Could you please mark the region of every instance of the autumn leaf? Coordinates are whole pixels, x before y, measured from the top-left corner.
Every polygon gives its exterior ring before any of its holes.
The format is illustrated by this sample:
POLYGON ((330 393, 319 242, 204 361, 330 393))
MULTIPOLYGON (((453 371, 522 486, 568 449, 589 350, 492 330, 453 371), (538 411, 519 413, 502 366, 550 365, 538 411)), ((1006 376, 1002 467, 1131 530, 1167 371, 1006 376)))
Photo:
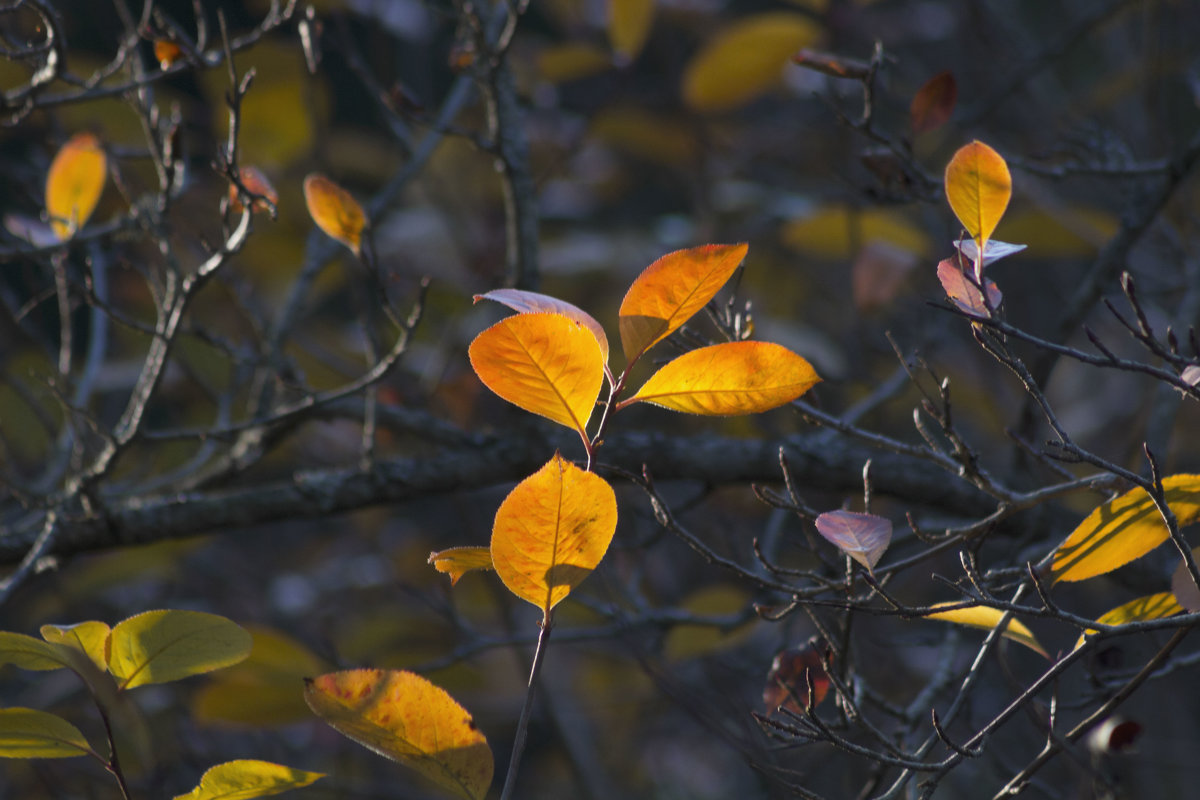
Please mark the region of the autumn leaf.
MULTIPOLYGON (((1027 249, 1027 244, 1015 244, 988 239, 983 252, 983 262, 981 266, 985 267, 1001 259, 1027 249)), ((979 251, 977 243, 972 239, 962 239, 951 243, 965 257, 978 266, 979 258, 979 251)))
POLYGON ((431 553, 427 562, 434 566, 436 570, 450 576, 452 587, 467 572, 475 570, 492 570, 493 566, 490 548, 484 547, 456 547, 431 553))
MULTIPOLYGON (((985 606, 972 606, 963 608, 956 608, 928 614, 926 619, 933 619, 990 630, 995 628, 1000 622, 1004 614, 1001 610, 985 606)), ((1046 658, 1050 657, 1027 627, 1015 617, 1010 617, 1002 636, 1025 646, 1046 658)), ((940 603, 932 607, 956 605, 956 603, 940 603)))
POLYGON ((168 682, 235 664, 248 656, 252 646, 252 638, 244 629, 224 617, 202 612, 174 610, 156 610, 142 613, 123 621, 112 629, 108 667, 123 690, 147 684, 168 682))
MULTIPOLYGON (((1178 605, 1190 612, 1200 611, 1200 586, 1198 588, 1182 558, 1172 575, 1171 586, 1172 594, 1178 605)), ((1193 548, 1192 553, 1194 562, 1200 560, 1200 548, 1193 548)))
POLYGON ((652 375, 635 395, 620 403, 618 408, 642 401, 687 413, 703 415, 732 415, 757 413, 774 408, 794 400, 821 380, 806 360, 778 344, 746 341, 717 344, 688 352, 665 365, 652 375))
POLYGON ((328 178, 318 173, 306 176, 304 183, 304 192, 308 210, 315 224, 327 235, 348 247, 356 256, 361 254, 362 237, 366 224, 366 213, 351 194, 328 178))
MULTIPOLYGON (((1139 486, 1097 507, 1056 550, 1050 568, 1051 575, 1055 581, 1079 581, 1109 572, 1148 553, 1168 539, 1169 531, 1150 495, 1139 486)), ((1200 519, 1200 475, 1180 474, 1163 479, 1164 497, 1182 527, 1200 519)))
POLYGON ((166 70, 168 69, 183 56, 182 48, 175 42, 165 39, 156 39, 153 44, 153 50, 157 61, 159 62, 161 69, 166 70))
POLYGON ((1012 192, 1011 176, 1005 160, 994 150, 983 142, 975 141, 959 149, 945 169, 945 190, 952 209, 971 237, 975 239, 980 250, 985 250, 986 243, 1007 208, 1012 192))
POLYGON ((643 271, 633 283, 624 298, 619 311, 619 331, 627 363, 632 363, 644 352, 679 328, 714 297, 745 258, 749 246, 743 243, 734 245, 709 245, 672 252, 658 259, 643 271))
POLYGON ((890 543, 892 532, 892 525, 889 519, 870 514, 839 510, 820 514, 815 521, 817 532, 871 572, 890 543))
POLYGON ((944 71, 929 79, 915 94, 910 105, 910 125, 914 136, 940 127, 950 119, 957 101, 957 84, 952 72, 944 71))
POLYGON ((423 677, 407 671, 374 669, 360 669, 325 674, 306 681, 304 696, 312 710, 328 724, 346 736, 380 755, 411 767, 440 786, 470 800, 482 800, 491 785, 494 767, 491 750, 469 713, 446 692, 423 677))
POLYGON ((599 322, 592 316, 575 305, 551 296, 531 291, 505 288, 493 290, 486 293, 473 296, 473 302, 477 303, 481 300, 489 300, 498 302, 516 311, 524 313, 548 312, 561 314, 581 324, 594 334, 601 349, 602 359, 607 364, 609 353, 609 345, 605 331, 599 322))
POLYGON ((651 29, 654 18, 656 0, 609 0, 608 23, 608 37, 613 50, 621 63, 628 63, 634 60, 642 50, 651 29))
MULTIPOLYGON (((1131 622, 1157 619, 1184 612, 1184 609, 1171 592, 1162 592, 1141 597, 1116 607, 1097 618, 1097 622, 1106 625, 1115 626, 1131 622)), ((1088 629, 1081 634, 1072 649, 1077 649, 1083 645, 1089 635, 1097 633, 1096 629, 1088 629)))
POLYGON ((324 777, 323 773, 308 772, 265 761, 251 760, 236 760, 213 766, 204 773, 199 784, 189 793, 176 796, 173 800, 242 800, 278 794, 296 788, 307 786, 324 777))
POLYGON ((51 164, 46 181, 45 194, 46 211, 53 229, 60 240, 65 240, 85 225, 92 214, 103 192, 107 175, 106 155, 97 138, 89 133, 78 133, 59 150, 51 164))
POLYGON ((543 610, 545 615, 587 577, 603 559, 615 531, 617 516, 615 494, 607 482, 593 473, 581 470, 556 453, 546 465, 516 486, 501 504, 494 521, 491 550, 494 567, 507 588, 519 597, 543 610))
MULTIPOLYGON (((244 188, 257 197, 252 204, 252 212, 270 212, 272 206, 277 206, 279 201, 278 193, 267 177, 257 168, 253 166, 243 166, 238 169, 238 178, 244 188)), ((231 183, 229 187, 229 206, 234 213, 239 214, 244 210, 237 184, 231 183)))
POLYGON ((800 647, 780 651, 774 658, 768 673, 763 693, 763 699, 768 715, 781 707, 802 714, 808 702, 808 687, 810 680, 813 688, 812 706, 820 704, 827 695, 831 685, 825 666, 831 649, 822 637, 815 636, 800 647))
MULTIPOLYGON (((947 296, 959 309, 980 317, 989 317, 992 313, 984 302, 983 294, 970 275, 959 264, 955 258, 940 261, 937 270, 937 276, 947 296)), ((1003 298, 1002 294, 994 282, 985 278, 983 283, 986 287, 988 300, 992 309, 998 308, 1003 298)))

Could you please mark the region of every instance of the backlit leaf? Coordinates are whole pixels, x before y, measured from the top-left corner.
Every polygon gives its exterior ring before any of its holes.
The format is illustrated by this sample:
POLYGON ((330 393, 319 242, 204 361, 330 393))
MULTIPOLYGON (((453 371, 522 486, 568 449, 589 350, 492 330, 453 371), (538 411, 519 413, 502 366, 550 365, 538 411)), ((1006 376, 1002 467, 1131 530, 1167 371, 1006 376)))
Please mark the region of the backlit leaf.
POLYGON ((437 571, 448 574, 451 579, 451 586, 455 585, 465 573, 475 570, 492 570, 493 566, 490 548, 484 547, 457 547, 431 553, 429 557, 429 563, 433 565, 437 571))
POLYGON ((950 206, 970 236, 976 240, 982 250, 1008 206, 1012 189, 1011 176, 1005 160, 994 150, 983 142, 975 141, 958 150, 945 169, 945 189, 950 206))
MULTIPOLYGON (((992 315, 983 299, 983 294, 974 282, 974 278, 970 275, 958 264, 956 259, 952 258, 940 262, 937 269, 937 276, 949 299, 960 309, 985 318, 992 315)), ((985 278, 983 283, 986 287, 990 304, 993 309, 998 308, 1002 298, 1002 294, 994 282, 985 278)))
POLYGON ((734 245, 708 245, 670 253, 658 259, 643 271, 633 283, 624 298, 619 311, 619 331, 626 360, 631 363, 645 351, 681 326, 712 299, 745 258, 749 246, 743 243, 734 245))
POLYGON ((265 761, 251 760, 236 760, 216 765, 206 771, 197 786, 189 793, 176 796, 175 800, 242 800, 278 794, 288 790, 307 786, 322 778, 324 774, 299 770, 265 761))
POLYGON ((182 48, 175 42, 165 39, 156 39, 153 44, 154 54, 162 69, 166 70, 183 56, 182 48))
POLYGON ((642 50, 653 23, 656 0, 609 0, 608 27, 608 37, 613 50, 620 60, 627 63, 635 59, 642 50))
POLYGON ((474 295, 472 300, 476 303, 484 299, 498 302, 521 313, 551 312, 560 314, 578 322, 592 332, 601 348, 602 360, 607 363, 609 352, 609 344, 604 329, 596 319, 575 305, 551 296, 531 291, 504 288, 493 290, 481 295, 474 295))
POLYGON ((58 716, 34 709, 16 707, 0 709, 0 758, 59 758, 89 755, 93 752, 84 736, 75 726, 58 716))
POLYGON ((107 653, 110 634, 110 628, 106 623, 95 621, 88 621, 67 626, 45 625, 39 631, 47 642, 58 644, 73 648, 85 654, 92 663, 102 671, 107 671, 107 653))
POLYGON ((120 623, 112 629, 110 642, 109 669, 123 690, 147 684, 167 682, 211 671, 235 664, 247 657, 251 650, 252 640, 249 632, 224 617, 202 612, 174 610, 158 610, 139 614, 120 623))
MULTIPOLYGON (((1059 581, 1079 581, 1109 572, 1148 553, 1168 539, 1169 532, 1150 496, 1144 489, 1138 487, 1096 508, 1056 550, 1050 569, 1053 579, 1059 581)), ((1200 475, 1182 474, 1163 479, 1166 500, 1181 527, 1200 519, 1200 475)))
POLYGON ((11 664, 25 670, 42 671, 52 670, 72 666, 69 656, 60 645, 40 640, 30 636, 13 632, 0 632, 0 666, 11 664))
MULTIPOLYGON (((1173 597, 1178 605, 1190 612, 1200 611, 1200 589, 1192 578, 1185 564, 1182 559, 1172 575, 1171 588, 1173 597)), ((1200 548, 1194 548, 1192 552, 1193 560, 1200 560, 1200 548)))
POLYGON ((730 110, 745 103, 778 84, 786 66, 797 51, 814 43, 820 33, 819 27, 805 15, 777 10, 746 17, 723 28, 687 65, 683 81, 683 94, 686 104, 697 111, 714 112, 730 110))
MULTIPOLYGON (((947 610, 930 614, 925 618, 940 620, 990 630, 997 626, 1004 614, 1001 610, 984 606, 974 606, 947 610)), ((1027 627, 1014 617, 1010 618, 1002 636, 1030 648, 1044 657, 1050 657, 1027 627)), ((933 607, 955 605, 955 603, 940 603, 933 607)))
POLYGON ((366 223, 366 216, 361 206, 351 194, 328 178, 318 173, 306 176, 304 183, 304 192, 308 210, 315 224, 326 234, 349 248, 357 255, 361 253, 362 236, 366 223))
POLYGON ((929 79, 915 94, 910 105, 910 125, 914 136, 938 128, 950 119, 957 101, 957 84, 952 72, 944 71, 929 79))
POLYGON ((103 191, 107 175, 106 157, 98 139, 91 133, 78 133, 59 150, 51 164, 46 181, 45 194, 46 210, 54 230, 60 239, 68 238, 85 225, 95 208, 103 191))
POLYGON ((832 685, 824 665, 830 654, 830 649, 826 641, 818 635, 799 647, 783 650, 776 654, 769 669, 763 693, 763 699, 768 715, 781 707, 797 713, 803 713, 808 702, 808 688, 810 680, 813 687, 812 706, 820 705, 832 685))
MULTIPOLYGON (((985 245, 983 260, 983 266, 985 267, 1005 257, 1027 249, 1027 244, 1015 244, 989 239, 985 245)), ((979 251, 977 243, 972 239, 962 239, 951 244, 973 263, 977 263, 979 251)))
POLYGON ((870 514, 839 510, 820 514, 815 521, 817 532, 871 572, 887 548, 892 537, 892 523, 888 519, 870 514))
POLYGON ((338 731, 380 755, 406 764, 439 785, 463 797, 479 800, 485 796, 492 782, 493 760, 490 748, 468 712, 442 689, 415 673, 395 670, 361 669, 325 674, 306 682, 305 699, 314 712, 338 731))
POLYGON ((604 379, 604 366, 600 346, 592 331, 578 321, 558 313, 536 312, 515 315, 502 320, 480 334, 469 347, 469 356, 474 370, 485 385, 502 398, 524 409, 576 430, 583 436, 604 379))
MULTIPOLYGON (((1184 612, 1184 609, 1171 592, 1162 592, 1141 597, 1117 607, 1100 616, 1096 621, 1102 624, 1115 626, 1131 622, 1157 619, 1184 612)), ((1073 649, 1077 649, 1084 644, 1088 635, 1096 633, 1095 629, 1089 629, 1079 636, 1073 649)))
POLYGON ((546 465, 516 486, 503 502, 496 513, 491 543, 492 560, 499 576, 509 590, 547 613, 587 577, 603 559, 615 531, 617 508, 614 492, 606 481, 593 473, 580 470, 557 453, 546 465))
POLYGON ((665 365, 652 375, 634 396, 622 402, 620 407, 636 402, 643 401, 686 413, 719 416, 757 413, 774 408, 794 400, 821 380, 807 360, 780 345, 768 342, 744 341, 717 344, 688 352, 665 365))

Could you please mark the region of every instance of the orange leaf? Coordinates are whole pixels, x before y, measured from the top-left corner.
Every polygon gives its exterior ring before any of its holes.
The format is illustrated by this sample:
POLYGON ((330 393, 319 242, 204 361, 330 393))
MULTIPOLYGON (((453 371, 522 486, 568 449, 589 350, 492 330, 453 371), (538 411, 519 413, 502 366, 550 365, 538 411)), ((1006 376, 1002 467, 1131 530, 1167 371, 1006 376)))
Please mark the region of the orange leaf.
MULTIPOLYGON (((982 292, 955 259, 951 258, 940 262, 937 269, 937 276, 949 299, 961 310, 983 317, 989 317, 992 313, 984 301, 982 292)), ((989 279, 984 279, 988 299, 992 309, 998 308, 1002 300, 1002 294, 994 282, 989 279)))
POLYGON ((710 245, 669 253, 651 264, 635 280, 625 296, 619 311, 619 330, 627 362, 631 363, 645 351, 681 326, 712 299, 742 262, 748 250, 748 244, 710 245))
POLYGON ((603 558, 614 534, 617 518, 615 494, 606 481, 593 473, 581 470, 556 453, 549 463, 515 487, 502 503, 496 514, 491 543, 491 555, 497 573, 510 591, 539 608, 546 614, 584 580, 603 558))
MULTIPOLYGON (((989 630, 995 628, 1003 617, 1004 613, 998 609, 984 606, 972 606, 974 607, 956 608, 928 614, 926 618, 940 620, 989 630)), ((1027 627, 1015 617, 1010 617, 1002 636, 1029 648, 1046 658, 1050 657, 1027 627)), ((954 603, 939 603, 932 607, 955 605, 954 603)))
POLYGON ((180 46, 176 43, 172 41, 163 39, 154 40, 153 47, 155 57, 163 70, 166 70, 182 57, 183 52, 180 46))
POLYGON ((67 239, 87 222, 94 210, 103 191, 107 176, 106 157, 98 139, 90 133, 79 133, 70 139, 57 153, 49 169, 45 191, 46 210, 55 233, 60 240, 67 239))
POLYGON ((595 335, 602 352, 602 360, 607 363, 609 352, 609 345, 605 331, 598 321, 588 313, 572 304, 554 297, 530 291, 514 289, 496 289, 481 295, 474 295, 472 300, 476 303, 482 299, 495 301, 521 313, 542 312, 551 312, 561 314, 582 324, 595 335))
POLYGON ((321 174, 314 173, 305 177, 304 192, 309 213, 318 227, 329 236, 350 248, 356 256, 360 254, 362 233, 366 225, 366 216, 362 208, 349 192, 321 174))
MULTIPOLYGON (((257 212, 265 211, 269 212, 271 205, 277 206, 279 200, 278 193, 264 174, 254 166, 244 166, 239 168, 238 175, 239 179, 246 190, 260 197, 252 202, 252 211, 257 212)), ((237 214, 242 213, 243 209, 237 186, 231 183, 229 189, 229 202, 231 210, 237 214)))
POLYGON ((471 800, 482 800, 491 784, 493 773, 493 757, 485 738, 477 728, 469 713, 442 689, 419 675, 401 670, 359 669, 325 674, 306 681, 305 698, 312 710, 336 730, 382 756, 404 763, 439 785, 471 800))
POLYGON ((434 566, 437 571, 448 574, 451 579, 451 586, 455 585, 462 576, 469 571, 485 569, 489 570, 493 569, 490 549, 486 547, 454 547, 442 551, 432 552, 429 557, 428 562, 434 566))
POLYGON ((986 243, 1006 209, 1011 196, 1012 185, 1010 172, 1004 159, 994 150, 983 142, 975 141, 958 150, 945 169, 945 189, 949 203, 963 226, 976 241, 980 251, 985 252, 986 243))
POLYGON ((813 690, 812 706, 820 705, 832 685, 825 668, 831 653, 828 643, 821 636, 814 636, 797 648, 782 650, 776 654, 769 669, 763 693, 764 704, 769 715, 782 707, 797 713, 803 713, 808 701, 808 686, 811 679, 813 690))
POLYGON ((916 93, 910 105, 910 124, 914 136, 937 128, 949 121, 957 100, 957 84, 952 72, 944 71, 929 79, 916 93))
POLYGON ((485 385, 502 398, 524 409, 576 430, 586 438, 585 430, 603 382, 603 363, 600 346, 592 332, 578 321, 557 313, 539 312, 520 314, 506 318, 480 334, 470 345, 469 355, 473 368, 485 385))
POLYGON ((655 0, 609 0, 608 35, 613 50, 622 62, 627 63, 633 61, 641 51, 652 27, 655 9, 655 0))
POLYGON ((622 403, 621 407, 635 402, 644 401, 686 413, 715 416, 756 413, 780 406, 797 398, 820 381, 813 367, 804 359, 778 344, 766 342, 733 342, 714 345, 689 352, 668 363, 651 376, 635 395, 622 403))

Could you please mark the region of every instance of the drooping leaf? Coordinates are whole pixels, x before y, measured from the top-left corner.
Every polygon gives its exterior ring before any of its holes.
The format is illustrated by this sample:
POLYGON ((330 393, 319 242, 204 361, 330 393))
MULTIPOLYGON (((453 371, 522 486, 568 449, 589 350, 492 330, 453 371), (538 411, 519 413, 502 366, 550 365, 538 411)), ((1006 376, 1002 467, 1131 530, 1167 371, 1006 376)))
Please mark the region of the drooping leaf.
POLYGON ((952 72, 944 71, 929 79, 915 94, 910 105, 910 126, 914 136, 940 127, 950 119, 957 101, 957 84, 952 72))
POLYGON ((628 63, 634 60, 642 50, 651 29, 654 18, 656 0, 609 0, 608 37, 614 53, 620 62, 628 63))
POLYGON ((434 566, 437 571, 448 574, 451 579, 451 586, 455 585, 465 573, 475 570, 492 570, 493 566, 490 548, 484 547, 455 547, 430 554, 428 562, 434 566))
POLYGON ((1007 207, 1012 191, 1011 175, 1004 159, 994 150, 983 142, 975 141, 959 149, 945 169, 945 191, 952 209, 971 237, 975 239, 980 249, 986 251, 985 245, 1007 207))
MULTIPOLYGON (((978 316, 987 317, 992 315, 983 299, 983 294, 973 281, 973 276, 969 276, 953 257, 940 262, 937 269, 937 276, 948 297, 958 308, 978 316)), ((1002 294, 994 282, 985 278, 983 283, 986 287, 990 304, 993 309, 998 308, 1003 298, 1002 294)))
POLYGON ((107 175, 106 157, 98 139, 91 133, 79 133, 74 136, 59 150, 51 164, 46 181, 45 194, 46 210, 54 230, 60 240, 68 238, 85 225, 96 207, 104 188, 107 175))
POLYGON ((0 757, 28 759, 33 758, 59 758, 89 755, 93 752, 83 734, 72 724, 58 716, 35 709, 14 707, 0 709, 0 757))
POLYGON ((604 329, 596 319, 575 305, 548 295, 530 291, 506 288, 493 290, 481 295, 474 295, 472 300, 476 303, 484 299, 498 302, 516 311, 523 313, 549 312, 561 314, 581 324, 594 334, 601 349, 603 363, 607 363, 609 354, 609 344, 604 329))
POLYGON ((516 486, 503 502, 496 513, 491 543, 491 555, 497 574, 511 592, 547 613, 585 579, 604 557, 616 528, 617 508, 614 492, 606 481, 593 473, 581 470, 556 453, 546 465, 516 486))
POLYGON ((419 675, 399 670, 361 669, 325 674, 306 682, 305 699, 316 714, 341 733, 380 755, 406 764, 441 786, 471 800, 482 800, 492 782, 493 760, 490 748, 468 712, 443 690, 419 675))
POLYGON ((0 666, 11 663, 18 668, 35 671, 46 671, 72 666, 69 656, 61 645, 13 632, 0 632, 0 666))
POLYGON ((94 620, 63 626, 45 625, 40 629, 41 636, 48 642, 62 645, 73 648, 85 654, 92 663, 102 671, 107 670, 107 653, 110 635, 110 627, 105 623, 94 620))
MULTIPOLYGON (((1096 619, 1098 623, 1114 626, 1132 622, 1157 619, 1184 612, 1184 609, 1171 592, 1162 592, 1141 597, 1110 610, 1096 619)), ((1077 649, 1084 644, 1088 635, 1096 633, 1096 629, 1089 629, 1080 635, 1073 649, 1077 649)))
MULTIPOLYGON (((1171 588, 1172 594, 1178 605, 1190 612, 1200 611, 1200 587, 1197 587, 1185 563, 1181 560, 1172 575, 1171 588)), ((1200 548, 1194 548, 1192 552, 1193 560, 1200 560, 1200 548)))
POLYGON ((830 651, 827 642, 819 636, 815 636, 800 647, 784 650, 776 654, 769 670, 763 693, 763 699, 768 715, 781 707, 802 714, 808 702, 808 687, 810 679, 813 689, 812 706, 820 704, 828 693, 831 683, 825 667, 830 651))
POLYGON ((534 312, 515 315, 502 320, 480 334, 468 348, 472 366, 483 383, 496 394, 517 406, 580 432, 583 437, 604 380, 604 370, 600 346, 592 331, 574 319, 553 312, 534 312))
POLYGON ((870 573, 890 544, 892 533, 892 523, 888 519, 870 514, 838 510, 820 514, 815 521, 817 531, 851 558, 862 564, 870 573))
POLYGON ((215 670, 238 663, 250 654, 253 639, 244 629, 224 617, 202 612, 175 610, 157 610, 135 615, 112 628, 108 667, 123 690, 147 684, 167 682, 215 670))
POLYGON ((356 256, 361 254, 362 237, 366 224, 366 215, 361 206, 350 193, 322 174, 314 173, 305 177, 304 192, 308 210, 315 224, 327 235, 348 247, 356 256))
MULTIPOLYGON (((279 198, 277 191, 263 172, 254 166, 241 166, 238 172, 238 177, 245 189, 257 196, 252 205, 252 212, 269 212, 271 205, 278 206, 279 198)), ((229 189, 229 204, 231 209, 235 214, 239 214, 243 211, 243 207, 237 186, 231 182, 229 189)))
MULTIPOLYGON (((1027 249, 1027 244, 1015 244, 989 239, 985 245, 983 265, 985 267, 1005 257, 1027 249)), ((952 243, 963 255, 973 263, 977 263, 979 250, 976 242, 972 239, 962 239, 952 243)))
POLYGON ((722 29, 686 66, 683 82, 683 97, 688 106, 701 112, 718 112, 732 109, 749 101, 779 83, 786 66, 797 51, 814 43, 821 31, 812 20, 801 14, 783 11, 775 11, 745 17, 722 29))
POLYGON ((626 360, 631 363, 645 351, 680 327, 713 298, 745 258, 749 246, 743 243, 734 245, 709 245, 673 252, 661 257, 644 270, 633 283, 624 298, 619 311, 619 331, 626 360))
MULTIPOLYGON (((1057 581, 1079 581, 1109 572, 1148 553, 1168 539, 1169 532, 1150 496, 1144 489, 1138 487, 1096 508, 1056 550, 1050 568, 1051 577, 1057 581)), ((1162 479, 1166 500, 1181 526, 1200 520, 1200 475, 1180 474, 1162 479)))
MULTIPOLYGON (((974 606, 931 613, 925 618, 940 620, 990 630, 998 625, 1004 613, 998 609, 984 606, 974 606)), ((1043 656, 1049 658, 1048 654, 1027 627, 1013 616, 1009 621, 1001 636, 1025 646, 1043 656)), ((940 603, 933 607, 955 605, 955 603, 940 603)))
POLYGON ((189 793, 176 796, 173 800, 242 800, 278 794, 293 789, 307 786, 324 777, 323 773, 308 772, 265 761, 251 760, 235 760, 213 766, 204 773, 198 785, 189 793))
POLYGON ((651 376, 635 395, 622 402, 619 407, 642 401, 687 413, 703 415, 732 415, 758 413, 793 401, 821 380, 806 360, 778 344, 768 342, 744 341, 717 344, 691 351, 666 364, 651 376))

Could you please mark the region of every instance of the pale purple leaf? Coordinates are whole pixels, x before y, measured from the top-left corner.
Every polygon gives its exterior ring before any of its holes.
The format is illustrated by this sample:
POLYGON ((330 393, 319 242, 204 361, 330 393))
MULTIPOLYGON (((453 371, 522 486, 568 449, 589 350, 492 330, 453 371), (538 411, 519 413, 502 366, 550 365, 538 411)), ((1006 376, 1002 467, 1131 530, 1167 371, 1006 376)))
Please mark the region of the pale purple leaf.
POLYGON ((1182 381, 1192 386, 1200 386, 1200 366, 1194 365, 1189 365, 1182 370, 1180 377, 1182 381))
POLYGON ((473 301, 477 302, 483 299, 495 301, 521 313, 551 312, 561 314, 584 326, 593 333, 600 346, 603 361, 607 366, 609 353, 609 345, 604 329, 594 317, 571 303, 550 296, 535 292, 515 289, 496 289, 481 295, 474 295, 473 301))
MULTIPOLYGON (((1181 561, 1173 574, 1171 584, 1171 590, 1180 606, 1190 612, 1200 611, 1200 589, 1196 585, 1187 569, 1186 564, 1181 561)), ((1200 547, 1192 550, 1193 559, 1200 559, 1200 547)))
POLYGON ((870 514, 839 510, 820 514, 814 522, 818 531, 822 536, 840 549, 848 556, 872 571, 889 545, 892 534, 892 524, 888 519, 870 514))
MULTIPOLYGON (((1001 259, 1026 249, 1028 245, 1007 243, 995 240, 988 240, 985 245, 984 250, 983 266, 987 266, 1001 259)), ((963 255, 974 263, 978 262, 978 246, 974 239, 962 239, 952 243, 963 255)))
MULTIPOLYGON (((983 300, 983 295, 974 281, 973 277, 967 275, 954 259, 946 259, 939 263, 937 270, 938 279, 947 295, 960 309, 979 316, 987 317, 991 315, 983 300)), ((998 307, 1002 299, 1002 294, 994 282, 990 280, 985 280, 989 301, 993 309, 998 307)))

